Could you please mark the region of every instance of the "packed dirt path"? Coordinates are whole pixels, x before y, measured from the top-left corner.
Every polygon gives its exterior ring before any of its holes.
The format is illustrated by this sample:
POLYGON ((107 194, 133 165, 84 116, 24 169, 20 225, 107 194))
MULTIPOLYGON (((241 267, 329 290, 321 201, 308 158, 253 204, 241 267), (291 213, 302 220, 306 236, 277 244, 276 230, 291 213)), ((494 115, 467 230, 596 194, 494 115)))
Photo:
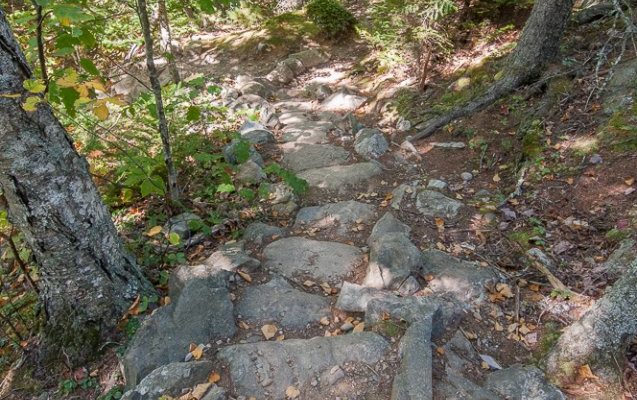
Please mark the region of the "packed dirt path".
MULTIPOLYGON (((365 126, 353 113, 371 100, 359 89, 326 82, 320 68, 330 64, 328 54, 312 49, 290 55, 265 77, 238 76, 235 87, 224 88, 223 103, 236 112, 257 111, 258 121, 246 120, 238 133, 251 144, 249 160, 239 165, 237 177, 247 185, 265 180, 264 162, 275 160, 309 184, 309 191, 299 197, 285 184, 272 184, 268 207, 272 219, 247 226, 242 240, 225 244, 199 265, 182 266, 170 276, 170 303, 147 317, 128 347, 122 363, 128 390, 123 399, 157 399, 163 396, 206 399, 561 399, 566 397, 547 381, 524 346, 502 340, 505 334, 525 336, 537 329, 499 301, 516 297, 505 272, 485 261, 467 260, 432 237, 476 218, 466 200, 491 194, 472 190, 473 173, 464 170, 450 181, 437 179, 437 171, 422 171, 413 148, 402 148, 376 126, 365 126)), ((432 157, 453 158, 467 149, 464 142, 429 142, 432 157)), ((226 159, 237 164, 238 141, 225 148, 226 159)))

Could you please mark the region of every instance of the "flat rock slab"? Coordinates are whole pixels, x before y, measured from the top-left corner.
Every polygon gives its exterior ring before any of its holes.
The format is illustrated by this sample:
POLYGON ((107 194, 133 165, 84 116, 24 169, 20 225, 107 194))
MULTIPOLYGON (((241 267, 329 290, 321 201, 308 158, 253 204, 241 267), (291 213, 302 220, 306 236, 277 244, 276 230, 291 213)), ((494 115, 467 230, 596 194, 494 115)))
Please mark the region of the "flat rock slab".
POLYGON ((356 247, 334 242, 317 241, 299 237, 291 237, 278 240, 268 245, 263 251, 264 261, 264 267, 277 272, 290 279, 300 276, 310 276, 319 281, 337 282, 352 272, 355 267, 363 263, 364 257, 362 252, 356 247))
POLYGON ((325 144, 302 144, 287 148, 283 156, 282 163, 284 167, 295 172, 300 172, 305 170, 340 165, 346 163, 349 157, 349 152, 342 147, 325 144))
POLYGON ((311 187, 332 191, 342 191, 349 187, 361 184, 369 180, 373 177, 381 174, 382 170, 379 164, 374 162, 367 162, 363 163, 359 163, 342 166, 334 166, 303 171, 299 176, 307 181, 311 187))
POLYGON ((336 308, 346 312, 365 312, 368 304, 371 300, 384 298, 390 296, 394 296, 391 292, 364 286, 348 282, 343 282, 339 294, 337 302, 335 306, 336 308))
POLYGON ((249 288, 239 302, 235 310, 236 314, 249 323, 261 324, 271 322, 276 322, 277 326, 290 329, 302 329, 310 323, 315 322, 330 314, 329 301, 323 296, 311 294, 295 289, 284 278, 276 277, 265 284, 249 288))
POLYGON ((334 129, 334 125, 332 123, 325 121, 305 121, 307 122, 291 124, 282 130, 282 138, 284 142, 289 143, 289 142, 313 144, 326 143, 328 140, 327 135, 330 130, 334 129))
POLYGON ((433 312, 422 316, 419 320, 410 324, 410 325, 401 339, 399 346, 399 350, 401 358, 401 363, 393 382, 391 400, 431 400, 433 396, 432 388, 433 384, 432 367, 432 348, 431 337, 433 312))
POLYGON ((284 399, 287 387, 292 386, 303 392, 313 379, 319 378, 321 374, 345 363, 361 363, 369 365, 375 364, 382 359, 389 346, 381 336, 371 332, 357 333, 333 337, 318 337, 306 340, 298 339, 275 342, 263 342, 229 346, 219 351, 217 357, 228 364, 230 373, 237 395, 262 399, 284 399))
POLYGON ((565 400, 566 396, 554 386, 549 383, 543 373, 537 367, 516 365, 505 369, 491 373, 487 378, 486 388, 510 400, 565 400))
POLYGON ((416 203, 416 207, 422 215, 433 217, 453 218, 457 216, 460 210, 465 205, 461 202, 450 198, 436 191, 428 190, 423 190, 417 194, 416 203))
POLYGON ((304 228, 329 229, 337 226, 336 231, 342 235, 348 234, 354 226, 360 223, 366 224, 371 222, 375 215, 375 207, 371 205, 350 200, 318 206, 306 207, 301 209, 297 214, 294 226, 295 229, 304 228))
POLYGON ((491 267, 482 267, 478 263, 461 260, 446 253, 438 250, 428 250, 423 253, 424 264, 422 270, 422 275, 430 275, 433 279, 429 281, 427 288, 436 294, 449 294, 461 301, 466 302, 479 302, 484 298, 485 288, 484 288, 487 283, 496 281, 499 277, 491 267))
POLYGON ((149 374, 133 389, 127 392, 123 395, 122 400, 156 400, 164 396, 177 396, 181 395, 183 389, 189 389, 196 385, 207 381, 209 375, 212 371, 213 365, 212 361, 204 360, 205 361, 185 362, 177 362, 164 365, 156 369, 149 374))
POLYGON ((367 100, 365 97, 340 91, 334 93, 324 100, 321 105, 321 109, 324 111, 333 111, 350 112, 354 111, 360 107, 367 100))
POLYGON ((247 226, 244 232, 244 237, 245 241, 253 244, 259 246, 269 243, 276 239, 284 236, 285 232, 282 228, 265 224, 260 222, 256 222, 247 226))

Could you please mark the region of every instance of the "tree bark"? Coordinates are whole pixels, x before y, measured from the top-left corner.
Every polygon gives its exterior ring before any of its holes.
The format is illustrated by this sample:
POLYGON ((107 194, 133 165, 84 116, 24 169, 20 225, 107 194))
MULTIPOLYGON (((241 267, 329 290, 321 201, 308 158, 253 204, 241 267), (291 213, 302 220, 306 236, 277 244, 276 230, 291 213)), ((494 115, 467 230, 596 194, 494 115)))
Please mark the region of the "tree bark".
POLYGON ((177 173, 173 163, 169 131, 164 109, 159 76, 154 61, 153 39, 149 21, 147 5, 145 0, 137 0, 137 10, 144 37, 147 66, 149 78, 155 99, 159 131, 163 146, 164 159, 167 170, 168 190, 168 197, 171 202, 178 202, 180 195, 177 179, 177 173))
POLYGON ((574 0, 539 0, 535 4, 529 18, 526 23, 517 45, 506 61, 506 66, 503 72, 503 77, 494 84, 486 93, 447 113, 430 121, 426 127, 411 138, 412 141, 427 137, 454 120, 482 110, 503 96, 511 92, 520 86, 537 78, 542 72, 548 63, 552 62, 558 55, 560 41, 570 16, 574 0))
POLYGON ((43 340, 43 360, 54 360, 63 356, 70 364, 77 365, 95 356, 100 342, 115 326, 139 292, 152 292, 152 287, 139 270, 133 258, 125 252, 110 217, 90 176, 87 162, 76 152, 68 135, 45 102, 41 102, 33 112, 26 112, 21 104, 29 94, 23 89, 23 81, 31 76, 31 72, 6 20, 4 13, 0 8, 0 172, 0 187, 6 200, 10 220, 24 235, 40 267, 42 287, 41 296, 47 318, 43 340))
POLYGON ((165 0, 158 0, 158 17, 160 29, 160 47, 165 54, 167 59, 169 72, 174 83, 180 82, 180 75, 176 64, 175 55, 177 52, 172 42, 172 38, 166 4, 165 0))

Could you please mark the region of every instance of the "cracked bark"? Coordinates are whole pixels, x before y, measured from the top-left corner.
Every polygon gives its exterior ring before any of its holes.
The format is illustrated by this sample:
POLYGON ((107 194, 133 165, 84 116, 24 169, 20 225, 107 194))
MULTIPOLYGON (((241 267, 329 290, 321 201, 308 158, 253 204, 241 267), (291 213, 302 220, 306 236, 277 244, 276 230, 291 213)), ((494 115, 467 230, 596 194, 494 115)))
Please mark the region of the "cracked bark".
POLYGON ((20 94, 22 98, 0 96, 0 186, 5 197, 11 222, 22 231, 40 267, 42 287, 41 298, 44 305, 47 319, 43 338, 43 361, 53 361, 63 356, 71 364, 76 365, 94 357, 100 343, 116 324, 138 293, 153 291, 152 286, 143 276, 132 257, 125 252, 110 217, 89 174, 87 162, 76 152, 68 135, 47 104, 41 103, 34 112, 26 112, 21 105, 27 94, 21 83, 31 75, 26 62, 11 31, 3 11, 0 12, 0 94, 20 94))

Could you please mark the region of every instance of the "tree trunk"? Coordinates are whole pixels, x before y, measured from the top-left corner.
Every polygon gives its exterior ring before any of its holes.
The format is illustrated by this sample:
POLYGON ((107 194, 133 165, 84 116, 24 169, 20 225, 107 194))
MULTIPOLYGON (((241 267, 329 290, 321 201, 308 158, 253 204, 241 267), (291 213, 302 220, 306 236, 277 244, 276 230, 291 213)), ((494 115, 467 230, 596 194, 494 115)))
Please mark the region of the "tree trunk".
MULTIPOLYGON (((547 361, 547 371, 555 382, 562 385, 578 375, 580 366, 588 365, 596 376, 602 380, 604 384, 617 387, 620 382, 625 362, 625 347, 630 339, 637 334, 637 259, 635 259, 624 274, 611 288, 607 289, 605 295, 594 304, 588 312, 564 331, 556 345, 549 354, 547 361)), ((614 398, 609 394, 608 398, 614 398)))
POLYGON ((178 83, 180 81, 180 77, 175 58, 176 50, 173 45, 167 9, 165 0, 158 0, 158 17, 160 29, 160 45, 161 49, 166 55, 169 72, 174 83, 178 83))
POLYGON ((156 102, 156 107, 158 118, 159 131, 163 146, 164 159, 167 170, 168 190, 168 197, 171 202, 178 202, 180 195, 177 180, 177 173, 173 163, 170 140, 168 125, 165 114, 161 90, 161 85, 156 67, 154 61, 153 41, 148 14, 147 4, 145 0, 137 0, 137 9, 139 18, 143 33, 145 45, 147 66, 149 78, 156 102))
POLYGON ((456 119, 466 116, 483 109, 520 86, 537 78, 542 72, 548 63, 552 62, 558 54, 560 41, 570 16, 574 0, 538 0, 535 4, 515 49, 506 60, 506 66, 503 72, 503 77, 499 80, 484 94, 455 109, 448 113, 430 121, 426 127, 415 135, 411 140, 417 140, 429 136, 439 129, 456 119))
POLYGON ((117 323, 139 292, 152 292, 152 287, 123 248, 109 214, 90 176, 87 163, 75 150, 69 137, 46 103, 40 103, 35 112, 26 112, 21 104, 29 94, 23 88, 23 81, 31 77, 31 72, 3 13, 0 9, 0 128, 0 186, 5 197, 10 220, 24 235, 40 268, 43 289, 41 295, 47 318, 44 335, 43 354, 45 360, 53 360, 62 356, 72 364, 81 363, 95 356, 99 343, 117 323), (22 97, 1 96, 17 94, 22 97))

